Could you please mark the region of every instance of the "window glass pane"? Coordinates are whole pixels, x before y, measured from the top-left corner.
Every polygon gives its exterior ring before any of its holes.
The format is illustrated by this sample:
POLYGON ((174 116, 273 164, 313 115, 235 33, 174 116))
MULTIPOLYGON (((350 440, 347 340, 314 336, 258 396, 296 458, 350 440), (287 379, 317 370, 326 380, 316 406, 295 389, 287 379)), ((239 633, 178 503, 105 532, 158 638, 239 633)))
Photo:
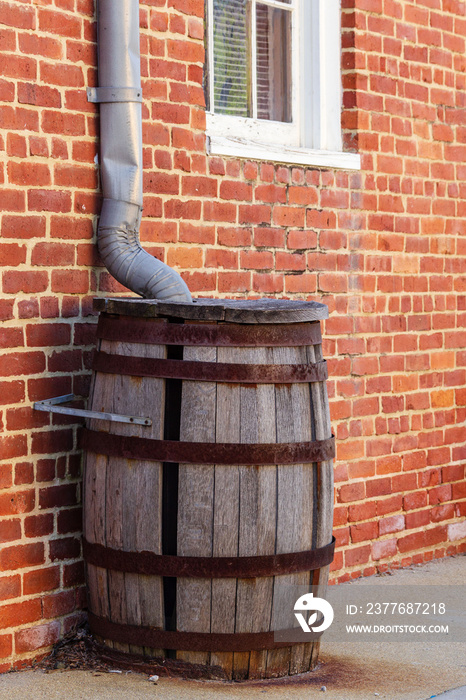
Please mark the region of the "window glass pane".
POLYGON ((257 2, 256 17, 257 39, 257 114, 260 119, 288 122, 292 121, 291 106, 291 12, 262 4, 257 2))
POLYGON ((250 12, 249 5, 249 0, 213 0, 214 63, 214 109, 216 113, 247 117, 251 116, 250 40, 249 19, 250 12))

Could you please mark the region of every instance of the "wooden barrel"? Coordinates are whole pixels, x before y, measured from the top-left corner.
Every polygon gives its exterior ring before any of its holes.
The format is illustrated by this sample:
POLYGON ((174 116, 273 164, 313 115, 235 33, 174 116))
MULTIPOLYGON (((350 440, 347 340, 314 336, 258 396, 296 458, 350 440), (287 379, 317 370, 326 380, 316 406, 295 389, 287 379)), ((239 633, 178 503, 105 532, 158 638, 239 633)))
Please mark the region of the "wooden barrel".
POLYGON ((148 418, 152 425, 90 419, 82 437, 86 455, 84 490, 84 553, 86 562, 91 630, 114 649, 223 668, 224 677, 238 679, 272 677, 304 672, 316 666, 319 645, 317 635, 306 637, 306 642, 291 643, 278 635, 288 629, 293 611, 279 605, 283 584, 302 587, 324 597, 333 553, 332 531, 334 446, 330 426, 319 320, 327 317, 327 307, 313 302, 196 300, 193 305, 142 300, 108 299, 95 302, 100 312, 90 407, 94 411, 148 418))

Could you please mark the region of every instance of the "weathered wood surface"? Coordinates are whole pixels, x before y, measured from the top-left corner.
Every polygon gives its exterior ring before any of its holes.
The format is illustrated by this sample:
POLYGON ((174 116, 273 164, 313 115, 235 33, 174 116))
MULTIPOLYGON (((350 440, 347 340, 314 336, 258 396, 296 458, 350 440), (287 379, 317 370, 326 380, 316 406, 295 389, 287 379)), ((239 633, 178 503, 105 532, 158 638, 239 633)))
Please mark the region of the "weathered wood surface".
MULTIPOLYGON (((213 556, 238 556, 238 526, 240 515, 239 487, 240 467, 232 465, 215 465, 214 474, 213 556)), ((216 401, 216 442, 241 443, 240 385, 236 384, 230 385, 218 383, 216 401)), ((235 634, 236 593, 237 583, 236 579, 212 579, 212 609, 211 632, 235 634)), ((233 671, 233 652, 211 653, 210 665, 220 665, 230 678, 233 671)), ((242 349, 232 348, 217 348, 217 362, 237 362, 242 349)))
MULTIPOLYGON (((88 541, 106 544, 106 483, 108 462, 109 458, 105 455, 87 453, 85 463, 83 485, 83 502, 85 514, 83 525, 84 535, 88 541)), ((108 571, 104 568, 87 564, 86 569, 89 603, 89 607, 96 615, 108 618, 109 614, 108 589, 108 571)), ((109 404, 112 399, 112 381, 108 382, 102 381, 102 377, 94 375, 92 380, 91 391, 91 397, 99 396, 99 401, 94 400, 90 407, 100 410, 109 404)), ((90 420, 87 425, 92 429, 99 429, 108 430, 110 423, 96 420, 90 420)), ((113 648, 112 640, 103 639, 104 643, 113 648)), ((99 341, 99 349, 105 349, 105 341, 99 341)))
MULTIPOLYGON (((130 460, 124 458, 100 456, 89 453, 86 460, 85 479, 85 534, 89 541, 128 551, 147 550, 161 554, 161 520, 162 468, 160 463, 130 460)), ((163 439, 164 411, 164 379, 136 378, 121 375, 97 374, 94 382, 92 410, 107 410, 117 413, 130 414, 141 409, 152 418, 152 427, 93 420, 88 426, 92 429, 124 435, 163 439)), ((91 579, 95 579, 94 568, 100 573, 99 600, 93 600, 93 586, 90 582, 92 612, 123 624, 150 625, 160 628, 164 627, 162 577, 145 576, 101 569, 89 565, 91 579)), ((165 346, 134 344, 103 341, 101 349, 106 352, 155 358, 166 357, 165 346)), ((145 650, 139 647, 115 643, 113 647, 123 651, 161 655, 162 650, 145 650)))
MULTIPOLYGON (((178 517, 177 530, 178 556, 212 556, 212 535, 214 504, 214 465, 179 464, 178 517)), ((180 431, 180 441, 215 442, 216 406, 216 384, 212 382, 185 382, 183 386, 180 431)), ((207 579, 179 578, 177 582, 176 602, 177 627, 178 631, 210 632, 211 618, 211 597, 212 581, 207 579)), ((217 348, 186 347, 184 351, 184 359, 208 362, 215 362, 217 358, 217 348)), ((193 663, 209 664, 209 652, 177 651, 176 658, 193 663)))
MULTIPOLYGON (((312 549, 314 495, 313 490, 314 482, 313 465, 309 464, 277 465, 277 529, 276 552, 280 553, 312 549)), ((312 420, 311 415, 309 385, 276 385, 275 390, 277 433, 277 442, 289 442, 312 439, 312 420)), ((291 575, 274 577, 273 611, 271 629, 286 629, 292 627, 294 623, 293 610, 289 607, 288 587, 309 585, 310 574, 305 572, 291 575)), ((301 644, 288 648, 269 651, 267 661, 267 676, 272 677, 301 672, 308 666, 309 646, 301 644)), ((291 363, 300 363, 306 360, 306 348, 274 348, 273 353, 274 362, 291 363)))
MULTIPOLYGON (((239 493, 240 515, 238 527, 239 531, 239 556, 271 555, 275 553, 277 471, 275 466, 255 466, 251 467, 240 467, 240 488, 239 493)), ((251 443, 276 443, 275 386, 259 384, 255 387, 242 385, 240 390, 241 422, 241 442, 246 444, 251 443)), ((269 630, 272 605, 273 578, 238 579, 236 607, 236 632, 261 632, 269 630)), ((233 675, 234 679, 259 678, 266 676, 267 650, 247 653, 235 653, 233 675)), ((265 348, 241 349, 240 359, 245 363, 272 363, 272 350, 265 348)))
POLYGON ((160 302, 155 300, 123 298, 94 299, 94 310, 114 314, 151 318, 156 317, 175 317, 187 320, 222 321, 234 323, 256 324, 267 323, 296 323, 322 320, 328 318, 328 306, 312 301, 265 299, 251 300, 209 299, 194 299, 192 305, 180 302, 160 302))

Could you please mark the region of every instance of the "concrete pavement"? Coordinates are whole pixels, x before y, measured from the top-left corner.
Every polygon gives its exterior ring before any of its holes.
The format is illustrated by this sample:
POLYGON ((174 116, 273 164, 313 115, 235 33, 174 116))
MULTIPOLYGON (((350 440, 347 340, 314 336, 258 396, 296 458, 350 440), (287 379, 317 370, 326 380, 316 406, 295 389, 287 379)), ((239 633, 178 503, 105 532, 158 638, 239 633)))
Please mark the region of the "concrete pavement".
MULTIPOLYGON (((319 667, 312 673, 287 679, 253 682, 229 683, 218 681, 197 681, 162 677, 156 685, 148 680, 148 676, 132 673, 106 673, 90 671, 27 671, 0 676, 0 700, 94 700, 143 700, 148 697, 166 700, 258 700, 266 695, 271 700, 310 700, 326 698, 330 700, 426 700, 437 696, 442 700, 466 700, 466 638, 460 625, 460 634, 453 638, 457 641, 437 641, 428 637, 420 642, 348 641, 323 637, 319 667)), ((453 611, 452 621, 463 624, 466 605, 464 594, 466 578, 466 556, 458 556, 431 562, 425 565, 394 572, 392 576, 378 576, 348 584, 352 586, 368 586, 372 597, 375 585, 381 592, 387 590, 384 586, 416 586, 419 591, 424 586, 444 586, 449 609, 453 611)))

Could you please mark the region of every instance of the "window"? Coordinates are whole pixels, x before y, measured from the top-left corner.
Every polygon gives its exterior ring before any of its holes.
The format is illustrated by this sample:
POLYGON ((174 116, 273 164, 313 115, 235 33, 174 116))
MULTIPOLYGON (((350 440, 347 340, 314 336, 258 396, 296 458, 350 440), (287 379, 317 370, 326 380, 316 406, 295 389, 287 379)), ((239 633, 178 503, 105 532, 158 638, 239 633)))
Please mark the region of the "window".
POLYGON ((207 132, 211 154, 228 155, 299 164, 351 168, 360 168, 359 154, 342 153, 341 130, 340 20, 340 0, 207 0, 207 132))

